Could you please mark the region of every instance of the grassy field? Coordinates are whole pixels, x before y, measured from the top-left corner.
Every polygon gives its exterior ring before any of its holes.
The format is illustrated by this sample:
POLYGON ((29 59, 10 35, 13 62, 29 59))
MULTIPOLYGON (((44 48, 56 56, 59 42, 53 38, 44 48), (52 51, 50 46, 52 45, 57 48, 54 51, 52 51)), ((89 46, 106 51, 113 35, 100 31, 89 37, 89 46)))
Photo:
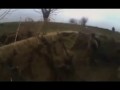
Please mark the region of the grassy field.
MULTIPOLYGON (((109 37, 113 37, 117 39, 120 39, 120 37, 119 32, 117 32, 113 33, 111 30, 107 29, 100 28, 91 26, 87 26, 85 31, 84 28, 79 25, 70 24, 64 23, 56 23, 52 22, 48 24, 47 23, 47 28, 44 29, 46 29, 45 32, 53 32, 68 31, 82 31, 86 33, 94 32, 94 33, 108 36, 109 37), (85 32, 86 31, 88 32, 85 32)), ((15 33, 18 27, 19 23, 20 22, 13 22, 11 23, 1 23, 0 26, 0 36, 5 33, 9 34, 10 33, 15 33)), ((42 26, 43 23, 41 22, 29 22, 31 23, 27 22, 22 22, 21 26, 19 31, 23 32, 24 31, 27 29, 30 29, 34 32, 41 32, 42 26)))
MULTIPOLYGON (((19 41, 15 43, 11 43, 7 45, 0 47, 0 80, 3 81, 10 81, 11 77, 14 77, 14 80, 17 81, 23 80, 24 81, 52 81, 57 80, 56 77, 62 77, 62 80, 67 81, 115 81, 120 80, 119 77, 119 71, 118 71, 120 60, 120 41, 119 43, 120 38, 120 34, 117 32, 113 32, 109 30, 95 27, 90 27, 84 28, 78 25, 65 24, 61 23, 49 23, 46 29, 45 29, 48 33, 42 38, 41 36, 37 37, 32 37, 19 41), (89 50, 87 50, 87 45, 89 38, 90 33, 92 33, 92 32, 96 33, 97 37, 101 40, 101 46, 98 50, 99 53, 96 57, 96 64, 92 66, 89 62, 90 58, 90 54, 91 54, 89 50), (71 67, 66 71, 70 71, 68 72, 62 72, 65 71, 58 68, 65 60, 72 61, 71 67), (66 31, 66 33, 59 33, 55 33, 61 31, 66 31), (71 31, 77 31, 81 32, 79 34, 71 31), (18 67, 16 71, 11 68, 16 68, 14 67, 18 67)), ((7 23, 6 25, 0 26, 1 34, 5 32, 7 33, 11 32, 15 32, 18 25, 17 23, 7 23)), ((39 32, 41 28, 41 23, 35 23, 33 28, 34 32, 39 32)), ((20 31, 24 30, 22 26, 20 31)))
MULTIPOLYGON (((79 25, 70 24, 64 23, 56 23, 52 22, 48 24, 46 30, 48 32, 49 32, 53 31, 51 32, 56 31, 67 31, 65 30, 76 31, 83 30, 83 28, 79 25)), ((19 22, 10 22, 6 23, 1 23, 0 26, 0 33, 1 31, 0 35, 4 33, 7 33, 16 32, 17 28, 19 24, 19 22)), ((31 23, 28 22, 22 22, 20 30, 23 28, 21 27, 24 27, 26 23, 28 23, 29 27, 34 26, 36 26, 31 28, 34 29, 35 33, 37 31, 35 30, 41 29, 42 23, 43 22, 29 22, 31 23)), ((111 31, 107 29, 99 28, 97 27, 87 26, 86 30, 87 28, 89 31, 103 33, 110 34, 111 31), (97 32, 96 30, 97 28, 97 32)))

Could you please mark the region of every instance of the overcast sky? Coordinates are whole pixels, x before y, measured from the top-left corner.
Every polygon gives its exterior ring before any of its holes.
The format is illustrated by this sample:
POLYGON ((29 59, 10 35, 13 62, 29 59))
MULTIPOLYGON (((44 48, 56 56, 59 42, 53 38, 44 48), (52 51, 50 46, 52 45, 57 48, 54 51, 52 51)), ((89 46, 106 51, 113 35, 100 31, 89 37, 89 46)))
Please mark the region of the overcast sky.
MULTIPOLYGON (((119 32, 120 30, 120 9, 61 9, 55 12, 58 14, 52 16, 52 20, 58 22, 68 22, 70 18, 81 19, 81 17, 87 17, 89 19, 87 24, 89 25, 101 27, 111 29, 113 25, 119 32)), ((41 19, 41 15, 37 13, 32 9, 18 9, 18 10, 11 14, 5 17, 2 21, 18 21, 20 18, 21 15, 23 21, 26 17, 30 17, 34 19, 35 20, 39 20, 41 19)))

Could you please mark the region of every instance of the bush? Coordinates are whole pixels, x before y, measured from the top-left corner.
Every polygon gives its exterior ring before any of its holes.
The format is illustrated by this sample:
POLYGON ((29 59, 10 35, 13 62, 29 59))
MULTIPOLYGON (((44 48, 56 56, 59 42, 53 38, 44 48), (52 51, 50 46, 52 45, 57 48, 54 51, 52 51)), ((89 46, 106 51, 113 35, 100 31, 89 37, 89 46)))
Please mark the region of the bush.
POLYGON ((77 20, 73 18, 68 21, 72 24, 77 24, 77 20))

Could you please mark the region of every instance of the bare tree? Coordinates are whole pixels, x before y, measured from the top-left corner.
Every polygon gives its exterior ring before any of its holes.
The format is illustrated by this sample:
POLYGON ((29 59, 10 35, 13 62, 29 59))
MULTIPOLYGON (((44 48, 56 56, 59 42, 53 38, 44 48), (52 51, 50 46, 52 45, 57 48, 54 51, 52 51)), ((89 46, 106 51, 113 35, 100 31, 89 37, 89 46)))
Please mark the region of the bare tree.
POLYGON ((84 17, 81 17, 83 18, 79 21, 80 25, 85 26, 86 26, 87 21, 88 23, 88 18, 84 17))
POLYGON ((77 24, 77 20, 73 18, 72 18, 68 21, 72 24, 77 24))
POLYGON ((47 22, 50 20, 50 16, 58 9, 39 9, 34 11, 38 12, 36 13, 42 14, 44 21, 48 21, 47 22))
POLYGON ((10 14, 16 10, 12 9, 0 9, 0 20, 1 20, 6 16, 9 14, 10 14))
MULTIPOLYGON (((35 8, 35 12, 39 13, 41 16, 41 13, 44 21, 42 24, 41 29, 43 32, 43 34, 46 34, 45 31, 47 28, 48 23, 50 20, 50 16, 53 15, 54 12, 54 15, 56 10, 57 12, 57 9, 50 9, 52 8, 47 9, 43 8, 45 9, 38 9, 36 10, 35 8)), ((39 31, 39 33, 38 36, 40 33, 39 31)))

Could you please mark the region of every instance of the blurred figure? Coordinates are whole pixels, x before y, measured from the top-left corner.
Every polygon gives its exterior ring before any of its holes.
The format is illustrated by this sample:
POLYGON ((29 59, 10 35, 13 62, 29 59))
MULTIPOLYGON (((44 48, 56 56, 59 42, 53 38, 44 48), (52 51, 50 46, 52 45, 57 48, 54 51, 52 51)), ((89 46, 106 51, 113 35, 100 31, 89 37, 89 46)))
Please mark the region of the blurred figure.
POLYGON ((88 43, 88 48, 90 51, 90 65, 95 65, 95 57, 96 59, 98 49, 100 45, 100 42, 98 38, 97 39, 94 33, 92 33, 90 37, 90 39, 88 43))
POLYGON ((115 28, 113 26, 112 28, 112 32, 115 32, 115 28))

